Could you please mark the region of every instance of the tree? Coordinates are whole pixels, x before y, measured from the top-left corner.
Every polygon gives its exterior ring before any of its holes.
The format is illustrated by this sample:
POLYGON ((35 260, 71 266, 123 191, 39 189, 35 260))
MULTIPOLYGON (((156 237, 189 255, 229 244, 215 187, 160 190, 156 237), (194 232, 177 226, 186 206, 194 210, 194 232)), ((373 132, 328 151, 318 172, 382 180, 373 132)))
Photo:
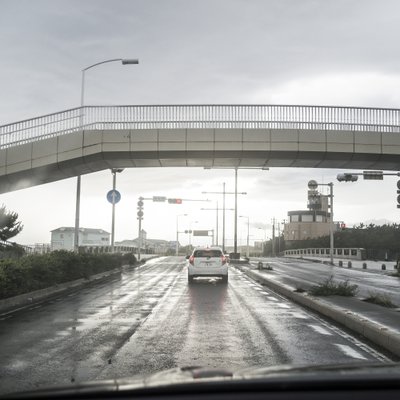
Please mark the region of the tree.
POLYGON ((15 236, 22 231, 23 227, 22 223, 18 219, 18 214, 14 212, 10 212, 6 210, 6 208, 3 204, 0 208, 0 240, 6 241, 15 236))

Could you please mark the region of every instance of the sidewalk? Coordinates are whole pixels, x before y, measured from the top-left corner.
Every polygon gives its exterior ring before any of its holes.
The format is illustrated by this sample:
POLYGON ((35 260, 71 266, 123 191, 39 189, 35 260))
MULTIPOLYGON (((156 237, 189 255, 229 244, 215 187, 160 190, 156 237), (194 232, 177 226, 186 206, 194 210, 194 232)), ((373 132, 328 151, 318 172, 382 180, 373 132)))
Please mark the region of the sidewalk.
POLYGON ((365 302, 359 299, 350 297, 333 296, 315 297, 305 293, 296 292, 296 288, 282 283, 272 279, 268 275, 268 270, 257 271, 247 266, 241 266, 236 267, 255 280, 278 293, 295 302, 329 318, 358 334, 360 334, 373 343, 381 347, 395 355, 400 357, 400 309, 392 309, 365 302))

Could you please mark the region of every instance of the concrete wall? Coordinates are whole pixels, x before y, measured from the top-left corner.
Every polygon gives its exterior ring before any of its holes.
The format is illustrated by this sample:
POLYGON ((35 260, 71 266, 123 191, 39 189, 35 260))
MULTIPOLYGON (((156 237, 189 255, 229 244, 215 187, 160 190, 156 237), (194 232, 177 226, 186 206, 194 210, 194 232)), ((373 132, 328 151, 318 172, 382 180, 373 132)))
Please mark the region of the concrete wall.
POLYGON ((339 131, 252 129, 175 129, 167 130, 145 129, 143 130, 96 130, 72 133, 4 149, 0 149, 0 193, 6 192, 110 168, 149 167, 206 166, 302 167, 400 170, 400 135, 394 133, 339 131))

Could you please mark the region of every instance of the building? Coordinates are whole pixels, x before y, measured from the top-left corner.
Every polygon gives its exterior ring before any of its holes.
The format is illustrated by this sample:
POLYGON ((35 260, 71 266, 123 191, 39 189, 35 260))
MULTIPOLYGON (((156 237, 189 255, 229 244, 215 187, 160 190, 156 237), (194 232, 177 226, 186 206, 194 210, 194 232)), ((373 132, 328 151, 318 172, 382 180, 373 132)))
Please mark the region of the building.
MULTIPOLYGON (((330 214, 329 195, 322 194, 316 189, 308 189, 308 199, 307 210, 288 211, 289 222, 284 225, 284 237, 286 242, 316 238, 329 235, 330 233, 330 214)), ((334 223, 334 231, 338 230, 338 225, 334 223)))
MULTIPOLYGON (((176 247, 176 241, 170 241, 158 239, 148 239, 146 231, 142 230, 141 233, 141 239, 140 243, 141 249, 147 253, 160 254, 164 254, 168 252, 173 250, 175 253, 176 247)), ((120 242, 115 243, 116 246, 127 246, 135 248, 139 248, 139 238, 131 240, 124 240, 120 242)))
MULTIPOLYGON (((104 230, 100 229, 84 228, 80 228, 79 233, 78 240, 79 246, 106 246, 110 245, 110 233, 104 230)), ((74 239, 75 227, 61 227, 51 231, 51 250, 74 250, 74 239)))

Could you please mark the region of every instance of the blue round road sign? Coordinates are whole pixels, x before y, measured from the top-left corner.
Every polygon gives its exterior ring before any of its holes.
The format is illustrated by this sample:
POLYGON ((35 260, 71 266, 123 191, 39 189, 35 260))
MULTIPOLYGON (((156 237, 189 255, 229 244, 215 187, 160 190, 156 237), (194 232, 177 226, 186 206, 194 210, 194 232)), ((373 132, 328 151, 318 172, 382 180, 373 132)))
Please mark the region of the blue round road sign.
POLYGON ((121 198, 121 195, 119 191, 115 190, 110 190, 107 194, 107 199, 110 203, 115 204, 119 202, 121 198))

